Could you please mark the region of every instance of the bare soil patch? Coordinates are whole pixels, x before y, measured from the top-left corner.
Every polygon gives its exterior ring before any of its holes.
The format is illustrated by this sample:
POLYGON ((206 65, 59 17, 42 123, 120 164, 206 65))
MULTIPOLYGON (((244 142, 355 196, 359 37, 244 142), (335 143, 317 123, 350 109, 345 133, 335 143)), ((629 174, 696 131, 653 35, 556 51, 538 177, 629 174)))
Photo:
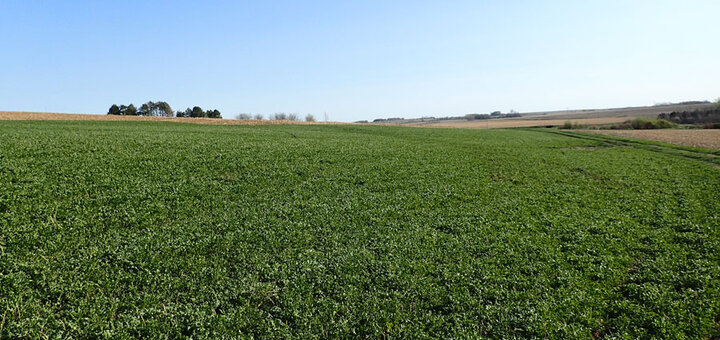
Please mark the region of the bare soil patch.
POLYGON ((681 145, 711 149, 720 150, 720 130, 716 129, 664 129, 660 130, 582 130, 585 132, 618 136, 658 141, 681 145))
POLYGON ((160 121, 190 123, 198 124, 221 125, 260 125, 283 124, 295 124, 299 125, 310 124, 343 124, 334 122, 330 123, 314 122, 313 123, 297 121, 277 120, 243 120, 225 119, 203 118, 185 118, 163 117, 125 116, 98 114, 80 114, 58 113, 30 112, 18 112, 0 111, 0 120, 68 120, 72 121, 76 120, 91 121, 160 121))

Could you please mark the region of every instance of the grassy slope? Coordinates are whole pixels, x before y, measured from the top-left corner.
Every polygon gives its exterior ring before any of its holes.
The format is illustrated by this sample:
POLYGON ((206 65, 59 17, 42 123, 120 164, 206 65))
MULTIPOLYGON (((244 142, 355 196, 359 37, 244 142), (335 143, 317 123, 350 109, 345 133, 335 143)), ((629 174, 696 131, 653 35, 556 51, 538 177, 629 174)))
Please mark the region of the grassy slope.
POLYGON ((196 126, 168 123, 106 122, 20 122, 0 122, 0 337, 51 335, 121 336, 166 335, 217 336, 223 334, 312 337, 449 336, 529 337, 656 336, 720 336, 720 171, 704 161, 628 147, 578 148, 606 143, 529 130, 455 130, 362 126, 196 126))

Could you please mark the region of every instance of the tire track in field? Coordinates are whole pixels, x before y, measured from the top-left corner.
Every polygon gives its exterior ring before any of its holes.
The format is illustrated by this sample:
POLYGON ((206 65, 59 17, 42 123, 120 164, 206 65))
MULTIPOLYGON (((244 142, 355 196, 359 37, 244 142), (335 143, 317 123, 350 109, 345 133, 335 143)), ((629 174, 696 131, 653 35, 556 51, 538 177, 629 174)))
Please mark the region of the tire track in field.
POLYGON ((576 132, 552 130, 530 129, 526 130, 555 134, 568 137, 594 141, 612 145, 629 147, 675 156, 698 160, 713 165, 715 168, 720 169, 720 152, 712 150, 703 150, 696 148, 691 148, 680 146, 671 145, 651 144, 638 139, 638 141, 611 136, 603 135, 594 135, 576 132))

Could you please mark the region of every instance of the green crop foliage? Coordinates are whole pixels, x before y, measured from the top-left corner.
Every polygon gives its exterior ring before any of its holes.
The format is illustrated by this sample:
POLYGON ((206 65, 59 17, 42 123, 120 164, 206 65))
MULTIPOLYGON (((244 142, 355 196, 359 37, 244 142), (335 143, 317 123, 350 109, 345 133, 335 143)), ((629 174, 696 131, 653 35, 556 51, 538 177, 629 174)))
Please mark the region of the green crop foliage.
POLYGON ((163 337, 224 338, 707 338, 720 337, 720 174, 715 153, 693 158, 658 145, 620 144, 539 130, 495 130, 429 129, 377 126, 208 126, 174 123, 126 122, 56 122, 0 121, 0 338, 116 338, 163 337))

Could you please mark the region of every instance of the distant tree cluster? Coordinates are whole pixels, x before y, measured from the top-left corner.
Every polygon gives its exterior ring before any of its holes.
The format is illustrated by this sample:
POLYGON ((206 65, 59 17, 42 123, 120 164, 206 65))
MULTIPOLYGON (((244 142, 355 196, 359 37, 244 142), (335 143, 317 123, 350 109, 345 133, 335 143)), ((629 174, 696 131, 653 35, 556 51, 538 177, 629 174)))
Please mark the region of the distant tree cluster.
POLYGON ((119 105, 113 104, 108 111, 108 115, 120 115, 143 116, 154 116, 173 117, 173 110, 167 102, 161 101, 155 102, 149 101, 143 105, 138 109, 132 104, 127 105, 119 105))
POLYGON ((465 117, 465 119, 470 120, 478 120, 489 119, 494 118, 489 114, 466 114, 465 117))
POLYGON ((189 108, 184 111, 178 111, 174 113, 172 108, 167 102, 161 101, 154 102, 149 100, 147 103, 142 104, 138 110, 133 104, 119 106, 114 103, 109 109, 107 114, 112 115, 147 116, 170 117, 174 115, 177 117, 195 117, 218 118, 222 118, 219 110, 211 110, 203 111, 200 107, 196 106, 191 109, 189 108))
POLYGON ((123 105, 119 106, 115 104, 113 104, 110 108, 108 112, 109 115, 126 115, 135 116, 137 115, 137 111, 136 107, 132 104, 128 105, 129 106, 123 105))
POLYGON ((653 106, 665 106, 686 105, 693 105, 710 104, 710 102, 706 100, 702 101, 684 101, 675 103, 671 102, 663 102, 654 104, 653 106))
POLYGON ((375 119, 371 122, 378 123, 394 123, 406 121, 407 122, 422 122, 431 121, 454 120, 460 120, 464 119, 469 120, 481 120, 490 119, 509 118, 520 117, 523 115, 512 109, 509 113, 502 113, 501 111, 497 111, 487 114, 482 114, 474 113, 463 116, 448 116, 442 117, 426 116, 419 118, 412 118, 408 119, 400 118, 381 118, 375 119))
MULTIPOLYGON (((298 114, 292 113, 287 113, 279 112, 269 116, 269 120, 284 120, 297 121, 300 119, 298 114)), ((264 116, 261 114, 240 113, 236 117, 236 119, 241 120, 263 120, 264 116)), ((316 122, 315 116, 311 114, 307 114, 305 117, 305 122, 316 122)))
POLYGON ((192 108, 188 108, 184 111, 176 111, 176 117, 181 118, 185 117, 186 118, 222 118, 220 111, 216 109, 212 110, 203 110, 200 106, 195 106, 192 108))
POLYGON ((280 112, 272 114, 271 117, 272 120, 282 120, 297 121, 298 119, 298 115, 294 113, 289 113, 280 112))
POLYGON ((396 117, 392 117, 390 118, 382 119, 384 118, 375 119, 372 121, 378 123, 387 122, 395 122, 402 121, 406 120, 404 118, 396 117))
POLYGON ((720 105, 715 107, 706 109, 689 111, 683 111, 679 112, 675 111, 671 113, 662 113, 658 115, 658 119, 661 119, 681 124, 697 124, 716 123, 720 122, 720 105))
POLYGON ((467 114, 464 118, 468 120, 478 120, 491 119, 506 118, 510 118, 521 117, 521 114, 511 109, 510 113, 504 114, 499 111, 495 111, 489 114, 467 114))
POLYGON ((167 102, 161 101, 155 102, 149 101, 146 103, 141 105, 140 109, 138 111, 139 115, 148 116, 154 116, 173 117, 173 110, 167 102))
POLYGON ((706 100, 702 100, 704 101, 685 101, 677 103, 677 104, 682 105, 690 105, 705 104, 709 104, 710 102, 706 100))

